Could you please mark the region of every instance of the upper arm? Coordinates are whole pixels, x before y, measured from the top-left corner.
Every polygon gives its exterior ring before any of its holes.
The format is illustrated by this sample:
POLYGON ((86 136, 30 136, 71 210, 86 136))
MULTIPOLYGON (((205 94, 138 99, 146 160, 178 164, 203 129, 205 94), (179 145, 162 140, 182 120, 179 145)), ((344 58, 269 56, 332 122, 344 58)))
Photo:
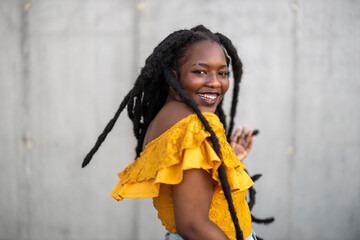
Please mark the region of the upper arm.
POLYGON ((175 220, 176 226, 184 226, 190 224, 194 221, 196 222, 206 220, 208 219, 208 215, 213 195, 213 180, 211 179, 211 175, 202 169, 191 169, 183 171, 183 179, 181 183, 176 185, 172 186, 172 193, 174 210, 175 220))
POLYGON ((189 170, 185 170, 183 174, 183 180, 180 184, 172 186, 173 207, 174 207, 175 224, 177 232, 185 239, 227 239, 227 238, 223 231, 209 219, 209 210, 211 205, 213 194, 214 183, 209 173, 202 169, 191 169, 189 170))

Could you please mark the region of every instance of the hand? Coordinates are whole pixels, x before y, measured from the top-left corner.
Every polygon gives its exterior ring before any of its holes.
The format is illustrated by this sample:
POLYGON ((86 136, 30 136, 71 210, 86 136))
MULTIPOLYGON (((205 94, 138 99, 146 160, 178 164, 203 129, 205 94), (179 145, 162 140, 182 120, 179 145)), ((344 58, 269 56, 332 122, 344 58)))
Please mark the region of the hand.
POLYGON ((244 126, 241 131, 241 128, 237 128, 234 134, 231 139, 230 144, 237 158, 241 161, 247 156, 252 147, 254 139, 254 136, 252 136, 253 132, 252 128, 246 135, 247 130, 247 126, 244 126))

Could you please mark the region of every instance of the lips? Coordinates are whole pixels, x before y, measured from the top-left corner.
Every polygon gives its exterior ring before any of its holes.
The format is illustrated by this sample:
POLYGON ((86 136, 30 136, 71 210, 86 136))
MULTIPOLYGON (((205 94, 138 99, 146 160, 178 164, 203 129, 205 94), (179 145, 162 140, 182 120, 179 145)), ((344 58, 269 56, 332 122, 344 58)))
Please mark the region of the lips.
POLYGON ((220 95, 219 93, 200 93, 196 94, 199 96, 201 102, 205 105, 214 105, 217 101, 220 95))

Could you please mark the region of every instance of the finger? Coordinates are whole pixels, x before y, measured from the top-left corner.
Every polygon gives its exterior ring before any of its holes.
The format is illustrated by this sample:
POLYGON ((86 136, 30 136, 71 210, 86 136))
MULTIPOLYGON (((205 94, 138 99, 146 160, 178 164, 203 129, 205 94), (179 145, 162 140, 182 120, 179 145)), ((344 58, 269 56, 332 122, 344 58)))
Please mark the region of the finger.
POLYGON ((248 149, 251 139, 252 139, 253 129, 249 129, 251 130, 246 134, 245 138, 246 137, 244 141, 244 145, 243 143, 245 149, 248 149))
POLYGON ((251 130, 246 134, 245 139, 246 143, 248 143, 249 142, 251 138, 253 133, 253 129, 249 129, 251 130))
POLYGON ((235 132, 232 137, 231 142, 237 142, 239 133, 240 133, 241 129, 242 128, 237 128, 235 132))
MULTIPOLYGON (((259 134, 259 130, 258 129, 254 129, 252 135, 253 136, 255 136, 259 134)), ((246 134, 245 138, 249 135, 247 134, 246 134)))
POLYGON ((248 152, 251 150, 254 140, 255 137, 251 137, 251 138, 246 148, 244 149, 248 152))
POLYGON ((238 137, 237 142, 239 142, 239 141, 244 139, 245 137, 246 132, 248 127, 245 125, 242 130, 240 136, 238 137))

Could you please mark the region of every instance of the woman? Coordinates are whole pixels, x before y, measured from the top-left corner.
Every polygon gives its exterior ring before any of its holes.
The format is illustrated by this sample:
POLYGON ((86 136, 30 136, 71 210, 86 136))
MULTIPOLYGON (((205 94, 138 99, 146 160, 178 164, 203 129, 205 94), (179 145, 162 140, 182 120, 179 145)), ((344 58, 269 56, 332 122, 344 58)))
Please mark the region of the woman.
POLYGON ((172 33, 157 46, 147 60, 133 88, 124 99, 114 117, 109 123, 93 148, 86 157, 82 166, 86 166, 112 128, 121 111, 127 106, 129 117, 133 123, 135 136, 138 141, 136 149, 137 159, 119 174, 120 181, 111 194, 116 199, 143 197, 152 197, 160 219, 167 230, 166 239, 256 239, 251 227, 251 217, 249 208, 245 198, 247 190, 254 183, 244 170, 245 166, 240 162, 245 158, 253 143, 252 129, 246 135, 246 126, 241 132, 238 128, 229 143, 225 134, 226 124, 225 114, 222 108, 222 100, 229 87, 229 70, 231 62, 234 78, 233 95, 229 127, 226 132, 231 135, 236 108, 239 85, 242 73, 242 64, 231 41, 220 33, 214 34, 201 25, 189 30, 182 30, 172 33))

